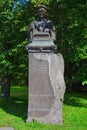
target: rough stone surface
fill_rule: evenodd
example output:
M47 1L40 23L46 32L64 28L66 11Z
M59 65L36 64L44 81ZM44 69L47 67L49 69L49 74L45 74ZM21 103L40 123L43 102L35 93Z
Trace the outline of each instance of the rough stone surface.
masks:
M28 115L27 122L32 121L33 119L37 120L41 122L55 124L62 124L63 121L62 112L63 99L65 90L64 73L64 62L63 58L61 54L47 53L29 53L29 91L28 108Z

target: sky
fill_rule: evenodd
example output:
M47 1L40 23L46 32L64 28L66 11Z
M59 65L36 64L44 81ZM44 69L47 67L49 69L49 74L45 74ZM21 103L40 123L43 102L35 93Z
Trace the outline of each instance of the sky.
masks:
M18 0L18 3L21 5L23 5L30 1L31 0Z
M18 0L17 3L14 4L13 10L16 9L17 5L16 7L16 4L22 5L22 6L26 4L27 4L27 2L31 1L29 0Z

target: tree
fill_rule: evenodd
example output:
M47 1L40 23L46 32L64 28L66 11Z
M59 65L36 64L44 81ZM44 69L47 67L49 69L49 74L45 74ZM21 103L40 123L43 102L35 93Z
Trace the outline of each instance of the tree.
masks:
M69 81L69 84L75 82L80 82L84 85L87 84L87 43L86 45L87 37L87 18L86 14L87 10L86 6L87 4L86 0L80 1L82 0L74 0L76 1L70 0L41 0L32 0L23 5L18 4L16 0L14 2L11 0L6 1L1 0L0 3L0 24L1 28L0 33L0 41L1 45L0 50L1 53L0 58L0 73L2 77L6 75L12 79L12 81L16 84L26 84L27 80L28 64L27 52L25 48L25 47L28 43L27 35L28 25L31 23L35 16L35 12L36 8L42 4L43 4L47 5L48 9L48 15L49 19L52 19L56 28L57 32L57 36L56 43L55 43L58 47L58 52L62 53L65 59L65 72L66 82Z
M66 64L66 76L71 82L80 82L84 85L87 84L87 68L86 70L87 64L87 43L86 45L87 37L87 19L86 14L87 10L86 5L86 0L82 1L78 0L72 1L73 0L69 1L61 0L59 2L55 1L56 2L52 1L50 5L51 13L50 12L52 18L54 19L57 30L57 40L56 44L58 44L59 51L62 52L65 58ZM53 7L55 9L53 13L54 14L52 17L52 11Z
M0 70L1 78L7 77L8 79L9 77L9 83L12 78L13 83L20 84L26 84L27 78L27 70L28 66L27 59L27 52L25 48L26 44L28 44L27 35L28 23L31 18L32 11L31 14L27 12L30 10L27 8L31 8L31 4L27 5L24 7L17 4L17 1L15 1L13 2L12 0L6 1L1 0L0 3L0 13L1 11L0 18L0 24L1 28L0 33L0 41L1 45L0 52L1 53L0 58ZM26 13L26 17L25 15Z

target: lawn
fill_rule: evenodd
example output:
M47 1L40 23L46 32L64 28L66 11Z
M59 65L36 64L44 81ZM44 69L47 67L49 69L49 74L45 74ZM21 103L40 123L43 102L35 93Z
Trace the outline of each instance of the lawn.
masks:
M7 99L3 98L0 98L0 127L14 127L15 130L87 130L87 94L85 93L67 93L65 94L65 98L63 108L63 113L64 121L63 125L52 125L40 123L35 121L33 124L33 122L29 123L26 123L27 113L27 96L28 98L27 91L27 87L12 87L11 90L11 97Z

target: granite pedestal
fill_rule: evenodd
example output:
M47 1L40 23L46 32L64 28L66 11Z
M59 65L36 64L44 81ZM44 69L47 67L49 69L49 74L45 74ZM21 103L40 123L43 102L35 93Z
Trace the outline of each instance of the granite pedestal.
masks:
M55 45L51 46L49 43L49 48L52 48L50 49L44 49L44 46L40 46L39 44L39 48L43 47L42 48L42 50L32 49L33 47L32 43L29 47L29 45L27 46L29 54L29 81L29 88L28 95L29 93L28 102L28 113L27 122L29 122L35 119L41 122L55 124L62 124L63 120L62 111L63 99L65 90L64 73L64 62L63 58L61 54L55 54L53 50L55 50ZM39 40L38 42L40 42ZM37 48L37 45L36 46Z

